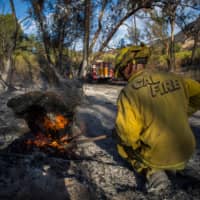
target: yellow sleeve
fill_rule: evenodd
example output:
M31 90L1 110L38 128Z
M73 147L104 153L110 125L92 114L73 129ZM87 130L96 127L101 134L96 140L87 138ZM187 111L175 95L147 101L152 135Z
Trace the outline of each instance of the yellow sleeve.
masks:
M124 145L129 146L130 146L134 149L138 148L140 145L140 136L143 126L142 120L134 101L134 98L128 91L126 92L123 90L120 95L117 103L118 109L116 120L116 130Z
M127 159L128 157L128 155L126 151L125 151L123 146L119 144L117 144L117 150L119 154L122 158Z
M195 96L200 94L200 83L197 82L197 81L190 79L184 79L185 84L188 92L189 97Z
M197 81L190 79L184 79L188 94L189 98L189 109L188 111L189 115L195 112L200 109L200 85Z

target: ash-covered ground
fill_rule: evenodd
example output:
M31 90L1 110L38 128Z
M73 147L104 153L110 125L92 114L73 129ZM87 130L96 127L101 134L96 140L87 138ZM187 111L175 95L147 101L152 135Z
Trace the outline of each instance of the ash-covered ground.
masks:
M110 138L95 142L86 143L79 145L76 153L79 159L73 160L66 160L59 158L50 157L42 153L38 152L28 156L14 154L10 155L0 154L0 199L29 199L33 200L40 199L72 199L76 200L99 199L119 200L160 199L189 199L200 199L200 110L189 119L197 140L197 148L195 153L188 163L187 168L181 173L176 175L168 174L172 182L173 188L168 194L157 196L148 195L145 190L144 184L144 180L134 172L129 164L118 156L114 141ZM111 135L117 110L116 105L116 100L120 91L123 86L101 84L97 85L93 84L85 84L83 89L85 96L82 105L77 108L76 121L85 124L85 135L81 138L97 136L102 134ZM0 123L1 149L5 148L17 138L19 138L29 129L23 120L17 119L7 107L6 104L8 98L24 91L18 91L11 94L5 93L1 93L0 106Z
M118 156L116 152L115 145L111 139L99 142L95 144L87 144L89 148L84 148L84 151L95 156L99 154L98 159L102 160L104 164L105 162L113 163L113 165L109 166L105 164L102 171L100 166L97 170L94 165L94 171L90 172L90 176L94 176L99 177L100 181L96 184L107 194L110 194L109 199L112 195L117 199L153 199L153 197L149 196L145 193L143 180L134 173L129 165ZM110 134L113 127L116 113L116 101L119 93L122 88L121 86L99 85L85 85L84 90L86 95L87 103L86 101L87 106L82 107L79 113L82 113L82 117L87 120L87 134L91 136L95 136L99 134ZM174 189L168 197L160 196L162 197L154 197L160 199L200 199L200 190L199 192L200 184L200 111L197 111L189 120L189 121L195 133L197 140L197 149L194 155L189 162L186 169L181 174L173 175L169 174L171 180L173 185ZM99 180L94 178L92 179L97 181Z

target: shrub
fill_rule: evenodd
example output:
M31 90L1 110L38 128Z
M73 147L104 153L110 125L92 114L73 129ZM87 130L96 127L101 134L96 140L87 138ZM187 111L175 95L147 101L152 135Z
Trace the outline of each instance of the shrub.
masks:
M193 62L193 64L198 65L200 64L200 48L197 48L196 51Z
M185 50L187 51L182 51L175 54L176 59L176 63L177 63L181 66L183 67L187 65L189 65L191 57L191 51L189 51Z

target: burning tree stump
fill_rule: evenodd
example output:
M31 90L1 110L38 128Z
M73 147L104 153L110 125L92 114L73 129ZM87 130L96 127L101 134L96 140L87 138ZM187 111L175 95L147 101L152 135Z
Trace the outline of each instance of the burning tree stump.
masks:
M77 128L74 120L75 112L76 107L80 101L80 95L76 97L71 95L67 90L64 90L65 96L58 92L52 91L43 92L41 91L37 91L29 92L25 94L19 95L11 99L7 102L7 106L11 108L14 112L17 117L25 119L31 131L29 134L24 136L23 142L19 145L19 149L23 149L23 152L34 148L38 148L43 151L50 153L69 156L69 154L76 145L72 140L82 133L80 129Z
M26 120L29 126L29 127L33 132L40 131L44 132L46 134L50 134L56 138L58 133L59 135L59 130L64 130L67 126L73 119L74 111L70 106L65 105L65 104L62 98L56 94L52 92L46 92L34 91L36 92L31 92L15 97L8 101L7 106L8 104L8 107L12 108L14 112L17 117L22 118Z

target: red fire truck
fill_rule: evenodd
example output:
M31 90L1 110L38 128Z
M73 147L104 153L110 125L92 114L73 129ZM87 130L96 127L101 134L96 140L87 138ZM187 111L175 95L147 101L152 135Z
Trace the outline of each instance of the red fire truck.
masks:
M103 60L99 60L97 61L93 64L92 65L89 71L88 76L89 81L94 82L107 81L111 81L114 77L114 71L113 67L111 63L102 61Z

